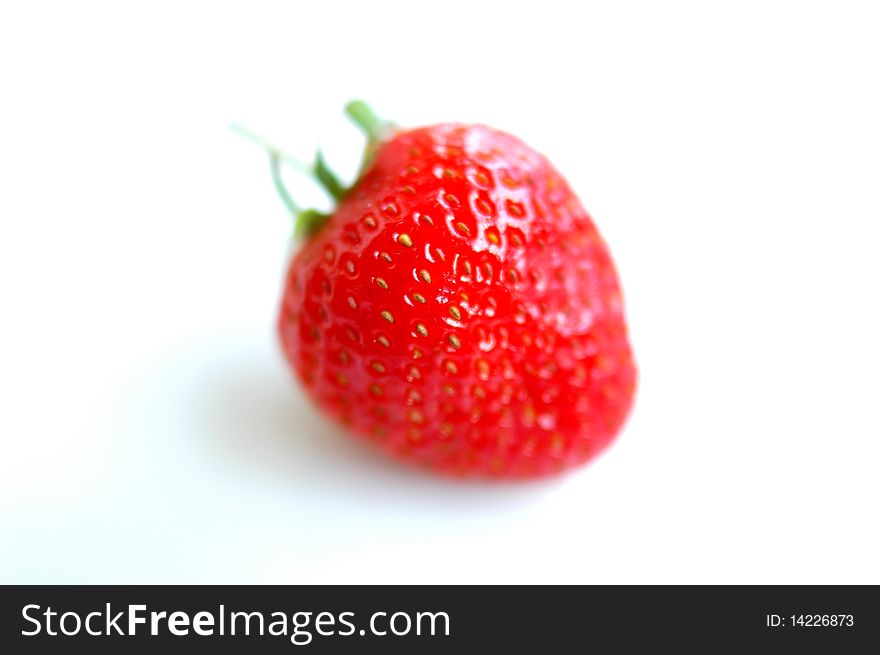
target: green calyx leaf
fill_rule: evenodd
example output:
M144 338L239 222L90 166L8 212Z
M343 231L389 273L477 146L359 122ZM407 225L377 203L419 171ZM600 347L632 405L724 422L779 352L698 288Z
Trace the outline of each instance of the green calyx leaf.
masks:
M390 134L395 128L394 124L383 120L377 116L367 104L360 100L353 100L346 105L345 110L346 115L358 126L367 138L359 171L359 176L363 174L372 162L378 147Z
M322 226L326 223L330 216L314 209L308 209L299 213L296 220L294 231L294 237L299 239L304 238L308 238L317 233Z
M330 196L337 202L343 198L348 191L342 184L334 173L327 166L320 148L316 153L313 171L316 179Z
M312 208L304 209L297 204L288 190L282 176L282 165L286 165L317 182L333 201L334 205L344 200L351 188L343 185L336 174L329 168L320 149L317 150L313 163L309 165L286 153L269 141L249 130L237 125L231 125L232 130L264 148L269 156L272 181L280 198L294 219L294 237L299 238L308 238L317 232L331 216ZM358 176L358 180L371 161L378 146L388 135L393 128L392 124L382 120L362 101L356 100L349 103L345 110L348 116L360 127L368 138Z
M345 110L347 115L364 133L370 142L375 142L380 141L385 131L391 126L379 118L367 104L360 100L353 100L346 105Z

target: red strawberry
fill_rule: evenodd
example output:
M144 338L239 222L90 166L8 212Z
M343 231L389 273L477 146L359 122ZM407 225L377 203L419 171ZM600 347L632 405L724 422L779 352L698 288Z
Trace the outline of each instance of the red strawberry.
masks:
M628 415L637 374L628 340L620 289L611 257L592 221L564 179L545 158L514 137L482 125L444 124L410 130L391 130L374 119L361 103L352 103L348 111L370 136L367 168L347 193L319 161L315 169L342 201L326 222L316 212L305 212L302 221L317 228L290 263L278 325L285 354L313 398L327 412L351 430L401 458L447 472L507 477L524 477L552 473L586 462L609 444Z

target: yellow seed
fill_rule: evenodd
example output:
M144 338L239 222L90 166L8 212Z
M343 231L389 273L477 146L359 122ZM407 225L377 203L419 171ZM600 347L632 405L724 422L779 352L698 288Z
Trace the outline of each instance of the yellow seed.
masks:
M427 337L428 336L428 332L425 326L421 323L417 323L415 327L416 331L423 337Z
M431 283L431 277L428 271L424 269L423 268L420 272L420 276L423 281L427 283Z
M452 346L457 349L462 347L461 346L461 342L458 337L454 334L450 334L448 338L449 341Z
M369 389L372 394L376 396L382 396L384 392L380 385L373 383L375 384L370 384Z
M452 317L456 320L460 320L461 318L461 313L457 306L451 305L449 308L449 312Z
M393 262L391 257L388 253L384 252L379 255L383 258L382 259L389 263Z
M455 225L456 229L460 232L469 237L470 233L470 232L469 228L465 224L461 222L457 222Z
M376 340L379 344L385 347L390 347L391 344L389 339L383 335L379 335Z
M424 416L420 410L416 409L411 409L409 412L408 417L410 421L417 424L421 424L424 420Z
M401 234L397 237L397 241L402 245L406 247L411 247L413 244L412 240L409 235L404 233L405 234Z
M413 348L412 353L412 354L413 359L418 359L422 357L423 355L422 351L418 348Z
M377 372L382 373L386 372L386 368L382 363L378 362L374 362L371 364L371 368Z
M353 296L348 296L347 301L348 305L353 309L357 308L357 303Z
M388 283L382 278L378 276L375 280L375 281L378 286L383 289L388 289L389 287Z
M340 362L343 364L347 364L350 362L350 358L347 352L343 350L339 352L338 357Z
M458 372L458 368L456 364L455 363L451 361L447 361L445 365L446 370L450 373L454 374Z
M420 215L419 220L422 221L422 220L433 226L433 221L430 216L426 215Z
M508 213L513 217L520 218L524 216L524 208L522 204L511 200L507 200L505 204Z
M414 292L413 297L417 302L424 304L427 300L419 293L415 293Z
M364 224L370 228L374 228L378 225L375 219L372 215L367 215L363 220Z
M390 323L394 323L394 319L393 316L390 311L386 310L382 310L380 313L381 317Z
M414 379L419 379L421 376L420 372L418 368L414 366L412 366L409 370L409 377L413 378Z
M497 233L491 230L486 232L486 237L489 242L497 245L500 241Z
M449 384L445 384L444 386L443 384L443 390L446 394L450 395L454 395L455 393L455 388L453 385Z
M348 273L353 275L355 273L356 269L355 264L350 260L346 262L345 267Z
M447 437L451 436L453 430L453 426L447 422L443 422L440 427L441 434Z

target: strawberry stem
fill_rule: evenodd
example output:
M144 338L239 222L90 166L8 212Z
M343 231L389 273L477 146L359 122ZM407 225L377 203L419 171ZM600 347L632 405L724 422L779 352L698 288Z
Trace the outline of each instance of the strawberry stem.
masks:
M393 124L380 118L366 103L360 100L353 100L346 105L345 110L346 115L360 128L367 138L358 177L364 173L371 163L379 146L394 128Z
M375 143L380 141L385 131L387 131L389 124L378 117L366 103L360 100L353 100L346 105L345 110L347 115L364 133L367 137L370 143Z
M237 134L251 141L266 150L270 156L276 156L285 163L305 175L312 176L312 171L310 167L296 158L283 151L278 147L266 139L245 127L237 124L231 124L230 129Z
M320 150L317 151L314 163L310 167L292 156L286 153L269 141L252 131L239 125L232 125L230 129L265 149L269 155L272 180L276 190L285 206L294 218L294 237L307 237L317 231L330 216L313 209L302 209L294 200L283 180L281 169L282 163L290 166L299 172L313 179L337 202L342 199L347 191L326 163Z
M273 183L284 204L293 216L297 217L302 211L292 197L287 189L282 177L281 170L281 156L276 152L270 152L270 166Z
M300 173L312 179L337 203L347 195L349 188L345 187L336 175L328 166L320 149L317 150L313 163L309 165L290 155L265 138L242 126L233 123L231 130L263 148L269 156L272 180L276 190L285 206L294 218L294 237L307 237L316 232L329 219L329 215L314 209L303 209L294 200L283 181L282 172L282 164L286 164ZM380 143L395 126L379 118L363 101L356 100L349 103L345 110L347 114L361 129L368 138L358 178L362 174L371 161Z
M316 153L315 160L312 169L315 177L326 191L337 202L341 200L347 192L347 190L332 171L328 167L324 159L322 151L319 148Z

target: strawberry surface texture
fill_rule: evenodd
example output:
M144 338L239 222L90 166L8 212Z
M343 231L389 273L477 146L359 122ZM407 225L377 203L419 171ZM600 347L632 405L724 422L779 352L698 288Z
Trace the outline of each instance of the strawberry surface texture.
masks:
M513 136L482 125L443 124L409 130L391 130L373 144L370 161L334 211L294 254L286 277L278 323L283 352L315 403L348 429L396 457L445 473L486 477L519 478L553 474L588 461L610 444L626 419L633 400L636 378L619 282L609 251L589 216L565 180L544 157Z

